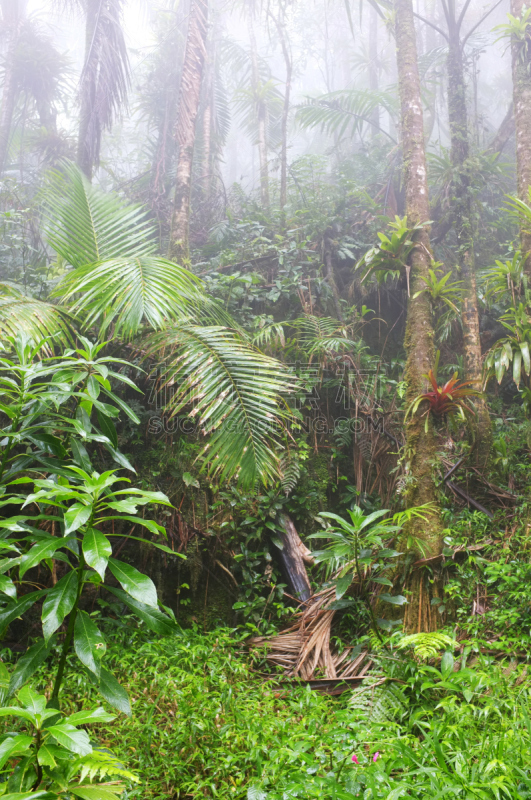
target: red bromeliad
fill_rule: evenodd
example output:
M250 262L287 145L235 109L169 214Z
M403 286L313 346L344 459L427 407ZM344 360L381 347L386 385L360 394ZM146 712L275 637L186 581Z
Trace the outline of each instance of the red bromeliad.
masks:
M431 384L433 390L419 395L413 400L406 413L406 417L415 414L420 405L424 400L429 404L425 413L427 422L429 415L432 414L439 418L452 417L457 413L464 419L466 413L473 413L473 410L467 402L467 398L480 395L479 390L471 388L475 381L458 381L457 372L444 385L440 386L437 381L437 372L440 352L438 350L434 369L430 369L426 377Z

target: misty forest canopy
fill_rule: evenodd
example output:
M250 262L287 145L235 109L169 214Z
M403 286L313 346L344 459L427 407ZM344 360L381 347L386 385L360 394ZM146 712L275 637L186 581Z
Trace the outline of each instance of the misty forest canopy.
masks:
M0 0L0 797L4 800L230 800L386 800L438 798L513 800L531 798L531 152L531 11L522 0L234 0Z

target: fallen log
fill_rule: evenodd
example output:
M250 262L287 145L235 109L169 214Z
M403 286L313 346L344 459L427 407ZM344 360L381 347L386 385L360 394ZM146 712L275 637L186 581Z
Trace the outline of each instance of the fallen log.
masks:
M310 550L305 546L300 538L293 522L287 514L281 514L278 519L281 529L278 534L279 544L273 543L282 572L292 595L299 601L307 601L311 595L311 588L305 565L313 563L313 557Z

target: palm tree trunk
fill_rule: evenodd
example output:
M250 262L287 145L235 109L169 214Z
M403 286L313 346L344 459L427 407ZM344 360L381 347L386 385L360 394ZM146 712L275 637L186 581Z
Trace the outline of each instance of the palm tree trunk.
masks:
M368 65L369 81L369 90L377 92L379 88L378 71L378 49L377 45L378 29L378 15L375 9L371 7L370 12L369 43L369 61ZM380 131L380 114L379 107L376 105L370 116L371 124L371 133L372 137L377 136Z
M531 183L531 45L528 38L529 33L523 42L513 36L511 49L512 53L513 95L516 136L517 188L519 198L525 202L529 201L529 187ZM531 232L526 231L521 225L520 235L522 252L526 255L525 270L529 280L531 280ZM519 20L527 9L527 3L523 0L511 0L511 14Z
M475 268L473 211L470 191L468 118L460 28L455 11L455 3L449 3L447 16L449 45L447 61L448 87L448 105L450 136L450 157L452 165L452 219L457 239L462 281L462 322L466 380L475 382L479 390L482 380L482 359ZM490 417L484 394L477 398L477 422L474 426L474 454L479 465L484 466L489 459L492 437Z
M83 71L80 83L80 111L77 153L77 163L88 179L92 179L95 162L100 149L101 132L97 119L96 101L97 81L97 59L94 52L96 30L100 5L100 0L88 0L86 7L85 34L85 55Z
M212 124L213 92L213 84L211 70L207 68L206 91L206 102L203 115L202 124L202 142L203 146L202 159L202 187L204 199L208 201L210 197L212 181Z
M260 170L260 190L261 202L264 209L268 209L270 201L269 194L268 157L267 126L267 109L266 104L261 95L261 83L259 71L257 48L253 22L253 9L251 5L248 10L248 28L251 52L251 69L254 99L256 107L258 134L258 150Z
M280 204L282 225L284 225L285 221L285 208L287 201L287 135L290 104L290 100L292 76L292 60L287 38L284 21L272 16L277 29L285 63L286 76L284 97L281 124L281 146L280 169Z
M178 114L175 135L179 149L179 154L177 163L174 205L170 238L169 256L173 259L189 259L189 227L191 182L193 157L196 134L196 122L198 113L205 61L208 15L208 0L192 0L190 11L187 37L180 89Z
M430 220L423 122L423 117L417 56L412 0L396 0L395 14L398 78L401 109L401 125L407 219L410 226ZM425 375L434 363L434 333L430 296L424 289L431 262L430 241L427 229L423 228L417 235L417 245L412 252L410 260L410 292L404 345L407 357L405 376L408 403L425 390ZM426 521L413 521L405 533L422 542L423 556L440 555L442 545L441 524L434 473L436 443L431 421L425 429L425 420L418 413L409 418L406 429L406 441L404 457L407 480L406 495L407 508L433 502L435 511ZM436 626L431 613L429 592L423 591L424 577L420 569L412 570L405 588L410 594L404 621L407 630L428 629Z
M17 88L13 72L15 55L22 23L22 10L17 0L2 0L1 4L2 12L2 20L9 33L8 45L5 60L4 80L2 96L2 104L0 114L0 174L4 172L9 149L13 116L17 97Z

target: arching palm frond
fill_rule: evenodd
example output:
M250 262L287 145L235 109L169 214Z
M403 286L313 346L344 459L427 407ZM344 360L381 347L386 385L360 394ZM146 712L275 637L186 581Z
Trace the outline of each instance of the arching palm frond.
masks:
M391 116L395 117L397 110L397 98L389 91L356 90L352 89L332 92L316 98L309 98L306 105L299 106L296 115L296 119L303 128L319 128L328 135L336 133L340 136L347 134L353 136L361 131L364 124L373 124L371 116L374 110L379 107L385 108ZM385 135L394 140L386 131L382 130Z
M192 417L197 415L202 432L210 435L204 453L212 471L223 481L235 476L242 487L252 487L259 479L266 483L279 478L279 462L283 449L282 434L290 413L283 397L295 389L294 379L286 367L279 362L262 354L240 338L236 332L219 326L204 327L176 326L150 338L150 353L159 356L164 347L171 351L162 364L163 383L176 391L169 407L175 415L186 409Z
M70 162L63 161L60 170L51 170L48 174L43 196L44 213L46 218L45 232L49 243L62 259L75 268L88 264L127 255L132 258L138 255L146 256L155 252L157 247L156 233L153 224L147 220L146 210L140 206L125 203L115 194L106 193L90 184L79 168Z
M16 285L5 282L0 282L0 345L3 345L7 337L16 337L18 333L23 332L35 341L40 341L52 336L56 341L65 343L70 341L73 334L70 316L64 309L42 301L37 300L27 295Z
M311 358L315 356L321 358L350 350L358 350L361 341L352 339L352 326L348 326L338 320L328 317L318 317L309 314L290 322L290 325L296 329L299 335L299 343L303 351Z
M199 280L185 269L163 258L138 255L134 257L117 258L82 266L67 275L58 286L57 292L74 312L85 315L85 328L98 322L102 338L110 325L114 325L115 335L130 339L136 334L144 322L156 330L164 327L167 322L180 317L188 320L194 308L202 300Z
M85 315L85 327L99 323L102 336L112 323L116 335L131 338L144 322L157 330L175 318L188 319L197 308L207 304L200 280L187 270L155 254L157 245L152 224L146 220L146 212L141 207L126 204L116 195L108 194L92 186L77 167L67 163L62 172L52 171L45 190L44 199L48 242L66 263L74 267L59 283L54 293L75 312Z

